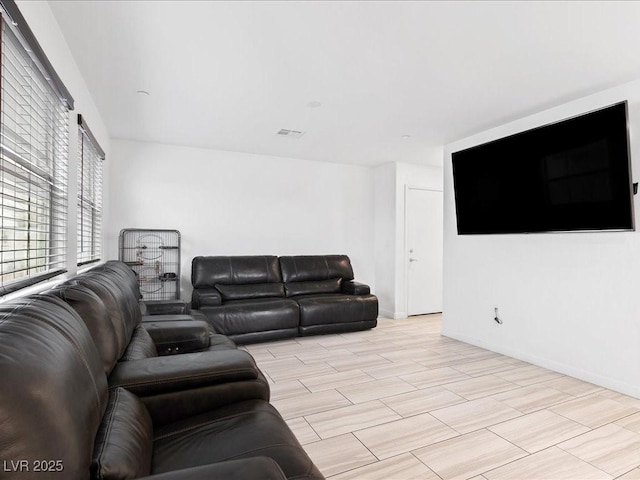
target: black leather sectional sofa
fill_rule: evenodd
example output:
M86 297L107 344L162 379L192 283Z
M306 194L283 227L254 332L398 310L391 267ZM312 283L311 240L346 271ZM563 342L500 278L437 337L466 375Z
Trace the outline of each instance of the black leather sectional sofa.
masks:
M323 478L277 411L269 403L269 386L252 357L224 336L210 333L207 323L185 315L180 304L147 306L157 314L143 318L132 270L117 262L108 262L49 291L0 304L0 376L3 385L0 400L0 457L3 461L3 476L20 479L83 479L118 480L144 478L163 480L222 479L319 479ZM187 330L172 326L165 331L161 325L181 322ZM163 341L160 350L150 332Z
M192 307L203 313L216 332L226 335L238 343L250 343L305 335L346 332L373 328L377 325L378 302L368 286L354 281L354 275L350 260L346 255L316 256L199 256L192 260Z

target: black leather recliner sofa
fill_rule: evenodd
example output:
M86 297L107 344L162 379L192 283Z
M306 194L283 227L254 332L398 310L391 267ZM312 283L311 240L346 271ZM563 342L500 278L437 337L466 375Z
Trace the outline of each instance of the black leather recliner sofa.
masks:
M196 398L184 403L178 396L166 397L164 407L150 411L135 391L135 383L124 386L109 384L105 370L105 349L98 349L91 333L74 308L62 299L68 294L78 297L71 303L98 306L99 298L85 287L70 286L63 292L31 296L0 304L0 376L4 385L0 397L0 457L4 462L4 473L16 479L79 479L121 480L145 477L161 480L226 479L319 479L323 478L276 410L267 401L258 399L233 402L194 413L191 407ZM213 354L241 353L235 349ZM169 360L187 355L176 355L161 359ZM163 414L171 411L170 422ZM152 373L162 376L162 370Z
M350 260L346 255L325 255L321 256L204 256L195 257L192 262L192 281L193 289L191 306L204 314L215 331L228 336L238 343L247 343L285 338L303 335L346 332L373 328L377 325L378 305L377 297L371 294L368 286L354 281L354 275Z
M96 275L84 274L80 284L68 283L43 293L42 298L58 297L68 303L78 314L88 328L101 359L104 373L108 376L109 388L125 387L139 397L152 415L159 419L156 423L170 423L176 414L172 406L180 402L182 411L194 414L242 400L260 399L268 401L270 395L268 382L255 363L254 359L246 352L232 348L159 356L151 337L144 337L145 328L136 325L134 317L122 311L117 303L106 306L97 294L86 285L97 288L97 284L88 282L86 278L103 283L102 293L108 292L112 298L124 299L122 292L114 291L114 284L109 288L103 274Z

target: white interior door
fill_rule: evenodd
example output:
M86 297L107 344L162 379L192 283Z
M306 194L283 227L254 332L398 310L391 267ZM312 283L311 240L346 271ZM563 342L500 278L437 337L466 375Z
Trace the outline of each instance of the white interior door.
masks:
M406 188L406 246L407 278L407 315L413 315L442 312L442 269L443 247L443 192L410 187Z

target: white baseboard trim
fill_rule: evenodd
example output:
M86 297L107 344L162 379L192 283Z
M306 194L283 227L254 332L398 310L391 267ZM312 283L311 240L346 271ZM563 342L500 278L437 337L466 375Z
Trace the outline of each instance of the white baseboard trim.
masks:
M634 385L599 375L565 363L558 362L517 350L512 349L486 342L455 332L450 331L443 327L441 334L445 336L489 350L537 365L572 377L640 399L640 385Z
M380 310L379 312L379 316L382 317L397 320L407 318L407 316L405 312L394 312L386 310Z

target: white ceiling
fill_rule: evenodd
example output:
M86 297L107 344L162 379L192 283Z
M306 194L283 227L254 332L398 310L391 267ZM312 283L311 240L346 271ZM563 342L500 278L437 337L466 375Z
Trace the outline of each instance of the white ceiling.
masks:
M395 161L436 165L442 158L429 154L433 148L514 119L640 77L640 2L290 2L82 1L50 1L51 6L112 137L333 162L372 165ZM301 139L282 138L275 135L282 128L306 131ZM308 102L321 102L321 107L309 108ZM150 92L150 97L135 93L138 89Z

